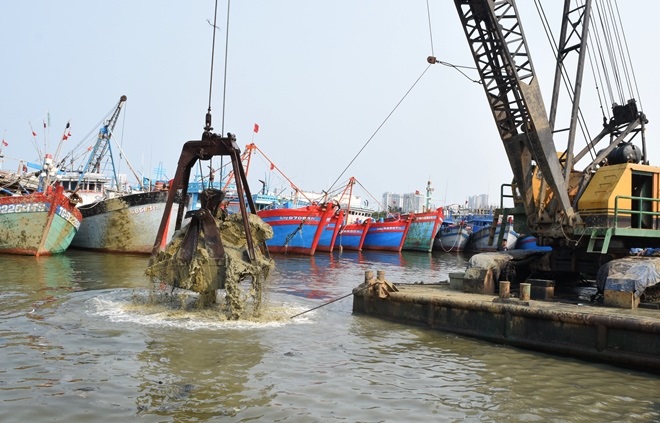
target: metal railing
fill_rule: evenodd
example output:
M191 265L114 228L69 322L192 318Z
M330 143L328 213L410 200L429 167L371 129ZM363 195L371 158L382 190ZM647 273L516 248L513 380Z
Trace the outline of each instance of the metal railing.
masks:
M636 228L633 229L655 229L654 225L650 228L641 228L644 221L644 217L649 216L653 221L653 217L660 216L660 211L652 211L628 209L619 208L619 200L630 200L632 205L634 201L639 201L640 206L643 202L656 203L660 203L660 198L637 197L620 195L615 197L614 218L614 227L618 229L619 219L619 215L630 215L630 224L632 229L633 216L638 216ZM650 207L656 209L660 208L656 204L656 207Z

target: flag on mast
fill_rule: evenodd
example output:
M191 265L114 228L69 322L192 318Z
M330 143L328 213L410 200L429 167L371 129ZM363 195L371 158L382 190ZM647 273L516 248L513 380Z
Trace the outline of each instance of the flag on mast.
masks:
M254 133L258 133L259 129L259 126L256 122L254 125Z

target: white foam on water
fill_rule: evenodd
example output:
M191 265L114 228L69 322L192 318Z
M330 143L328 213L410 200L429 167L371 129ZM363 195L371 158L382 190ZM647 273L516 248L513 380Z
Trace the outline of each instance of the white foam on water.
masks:
M279 327L292 324L306 324L313 323L312 313L294 319L290 317L307 310L299 305L284 302L280 303L268 302L262 309L261 316L253 320L227 320L220 310L183 310L171 306L159 304L148 304L146 300L150 294L146 290L141 292L122 290L113 290L89 300L89 311L90 315L101 317L112 323L129 323L147 326L175 328L187 330L247 330Z

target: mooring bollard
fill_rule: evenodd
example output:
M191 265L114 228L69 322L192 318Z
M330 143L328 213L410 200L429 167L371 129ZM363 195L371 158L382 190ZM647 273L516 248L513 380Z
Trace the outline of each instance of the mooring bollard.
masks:
M367 284L373 283L374 275L372 270L366 270L365 273L365 281L363 281Z
M500 281L499 284L499 298L504 299L508 299L510 296L510 282L508 281Z
M528 301L530 300L531 292L531 284L529 283L520 283L520 300L524 301Z
M377 273L377 280L380 281L384 281L385 279L385 271L381 270L378 270Z

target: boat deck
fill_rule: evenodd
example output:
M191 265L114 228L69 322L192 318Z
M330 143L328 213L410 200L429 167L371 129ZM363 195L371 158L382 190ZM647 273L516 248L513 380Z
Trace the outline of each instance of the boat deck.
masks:
M353 313L364 314L398 322L426 326L433 329L455 333L504 344L590 360L660 372L660 310L640 308L632 309L615 308L582 301L569 302L564 299L521 301L515 298L503 299L493 295L467 293L453 289L447 284L428 285L420 284L409 285L395 284L398 292L390 292L388 298L380 298L362 286L354 290Z

